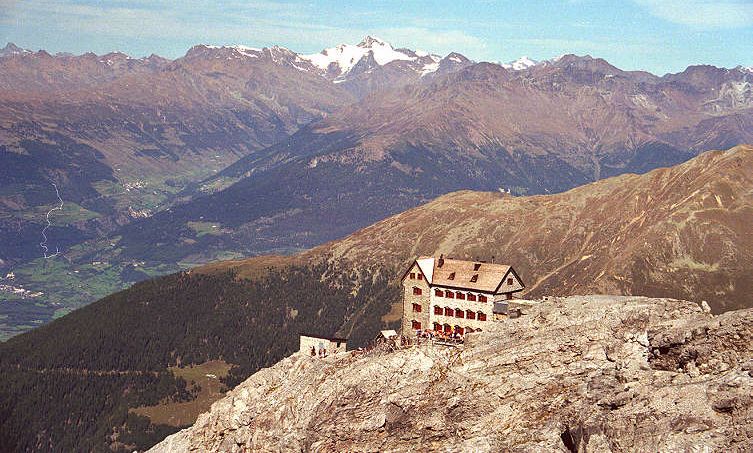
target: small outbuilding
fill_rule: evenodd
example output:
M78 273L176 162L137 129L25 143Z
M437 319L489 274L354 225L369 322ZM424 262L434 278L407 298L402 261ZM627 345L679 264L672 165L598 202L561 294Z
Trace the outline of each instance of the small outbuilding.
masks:
M345 352L347 348L347 338L326 337L309 335L300 335L300 345L299 352L315 356L322 356Z
M393 330L382 330L381 333L381 338L388 340L393 339L398 337L397 331Z

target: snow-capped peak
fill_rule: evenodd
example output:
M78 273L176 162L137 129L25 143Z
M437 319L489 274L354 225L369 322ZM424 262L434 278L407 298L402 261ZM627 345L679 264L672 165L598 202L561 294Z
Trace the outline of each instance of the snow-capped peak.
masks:
M326 49L318 54L310 55L303 55L302 58L309 61L315 66L325 71L332 71L339 76L345 75L349 72L365 57L371 53L376 63L381 66L396 60L404 60L411 61L416 60L416 57L394 49L391 45L383 40L370 36L366 36L358 45L342 44L335 47Z
M512 61L508 63L501 64L501 66L507 69L511 69L516 71L523 70L536 65L539 62L533 60L526 56L523 56L516 60Z

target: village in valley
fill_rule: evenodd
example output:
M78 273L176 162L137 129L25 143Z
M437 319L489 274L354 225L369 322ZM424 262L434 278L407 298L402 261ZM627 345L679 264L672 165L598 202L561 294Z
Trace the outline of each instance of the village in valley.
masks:
M525 307L535 302L516 298L525 288L523 281L511 265L501 264L479 260L472 261L448 258L442 254L438 257L417 257L401 277L402 293L402 313L400 330L383 330L366 350L385 344L392 348L396 348L428 343L444 346L456 346L463 343L465 335L483 331L489 323L519 317ZM331 336L308 335L301 335L299 353L321 358L346 351L348 339ZM356 353L364 352L364 348L359 348Z

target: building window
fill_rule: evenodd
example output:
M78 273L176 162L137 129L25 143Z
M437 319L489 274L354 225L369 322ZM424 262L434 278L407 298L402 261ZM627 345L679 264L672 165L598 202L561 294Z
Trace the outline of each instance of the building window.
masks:
M435 331L441 331L442 329L442 325L436 322L433 325Z
M448 277L449 280L454 280L455 278L455 274L456 276L455 272L452 272Z
M423 278L423 275L420 273L417 274L417 279L420 280L424 279Z
M486 321L486 314L482 312L478 312L478 320L481 321Z
M413 320L412 323L412 329L415 330L421 330L421 323L415 320Z
M474 263L474 271L478 271L480 269L481 265L481 263Z
M475 319L475 313L472 311L471 310L467 310L466 315L467 319Z
M445 297L448 298L453 299L454 297L454 293L450 291L446 291L445 293Z
M413 287L413 295L422 295L422 289L417 287Z
M443 311L441 307L439 306L434 306L434 314L437 315L442 315L443 313Z
M506 296L507 300L512 300L513 298L513 294L511 293L507 293Z
M478 297L478 301L481 302L487 302L487 297L484 295L479 295Z
M442 290L436 289L435 292L435 296L439 297L443 297L444 294Z
M414 303L413 302L412 307L414 312L421 312L422 310L422 308L420 304Z
M461 327L457 325L455 326L454 327L454 331L459 334L462 335L464 333L464 329Z
M471 277L470 282L477 282L478 280L478 274L475 274Z
M507 285L513 285L513 281L514 282L513 278L508 278L507 281Z
M465 300L465 294L460 292L457 292L456 295L457 299L461 300Z
M413 279L417 278L416 277L416 274L414 273L410 273L410 277L408 278Z
M444 332L446 333L450 333L452 331L452 327L448 324L444 324Z
M461 309L456 309L455 312L455 317L458 318L464 318L464 311Z
M468 293L467 300L470 301L476 301L476 295Z
M446 307L444 310L445 317L446 316L452 316L454 315L454 311L452 308Z

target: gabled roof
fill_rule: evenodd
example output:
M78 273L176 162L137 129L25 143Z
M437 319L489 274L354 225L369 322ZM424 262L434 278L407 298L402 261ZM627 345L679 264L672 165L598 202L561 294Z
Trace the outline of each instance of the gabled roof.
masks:
M444 258L437 259L432 257L419 257L415 261L426 278L427 283L432 286L448 287L467 290L494 293L498 290L508 273L512 272L519 281L519 278L511 266L502 264L494 264L477 261L469 261Z
M433 277L434 259L433 257L419 257L416 262L424 275L427 281L427 282L431 283Z

